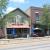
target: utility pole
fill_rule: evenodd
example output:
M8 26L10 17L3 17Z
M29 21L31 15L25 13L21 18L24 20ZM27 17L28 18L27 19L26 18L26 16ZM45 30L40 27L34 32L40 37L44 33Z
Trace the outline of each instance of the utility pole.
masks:
M31 17L30 19L30 37L31 35Z

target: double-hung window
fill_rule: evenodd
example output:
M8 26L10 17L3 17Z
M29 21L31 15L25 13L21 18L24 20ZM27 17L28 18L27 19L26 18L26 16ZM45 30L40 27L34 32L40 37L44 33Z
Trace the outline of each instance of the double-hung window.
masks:
M37 23L38 22L40 21L39 17L39 13L37 13L39 12L35 13L35 17Z

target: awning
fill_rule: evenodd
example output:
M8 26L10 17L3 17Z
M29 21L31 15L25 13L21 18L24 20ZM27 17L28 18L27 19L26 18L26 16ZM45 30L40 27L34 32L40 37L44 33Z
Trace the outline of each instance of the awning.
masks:
M7 28L30 28L30 26L25 24L26 25L17 25L13 24L15 25L8 25Z

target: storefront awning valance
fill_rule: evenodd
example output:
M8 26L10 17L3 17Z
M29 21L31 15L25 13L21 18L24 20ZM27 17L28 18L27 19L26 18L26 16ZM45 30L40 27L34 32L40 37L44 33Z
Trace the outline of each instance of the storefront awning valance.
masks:
M26 25L21 25L11 24L13 25L8 25L7 28L30 28L30 26L25 24Z

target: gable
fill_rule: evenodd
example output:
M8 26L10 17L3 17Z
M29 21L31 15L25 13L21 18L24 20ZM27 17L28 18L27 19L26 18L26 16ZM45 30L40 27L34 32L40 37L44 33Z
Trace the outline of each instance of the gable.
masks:
M4 18L8 17L9 18L10 16L10 19L12 15L12 17L18 15L25 17L24 16L29 18L29 17L26 13L21 10L21 9L18 8L14 10L4 16Z
M22 17L28 18L29 17L22 12L23 11L18 10L17 9L14 13L16 17L18 15Z
M14 20L15 19L17 23L25 23L26 24L27 23L28 25L29 21L29 16L22 11L23 10L17 9L11 12L6 15L7 19L9 19L9 22L11 22L12 18Z

